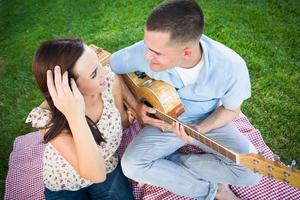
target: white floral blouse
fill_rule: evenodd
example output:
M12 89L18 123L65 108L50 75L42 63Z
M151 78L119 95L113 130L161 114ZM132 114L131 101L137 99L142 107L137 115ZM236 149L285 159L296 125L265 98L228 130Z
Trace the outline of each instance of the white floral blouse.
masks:
M122 135L122 131L120 114L117 108L116 108L112 92L113 79L114 75L110 70L107 80L108 82L108 86L106 90L102 92L102 97L104 104L102 115L97 124L98 128L106 142L105 144L103 141L99 147L104 156L107 174L116 168L118 162L118 158L116 151L120 144ZM53 191L66 190L75 191L93 184L92 182L80 176L75 170L51 144L47 142L43 156L43 176L45 187ZM43 128L47 124L51 117L51 111L36 107L31 111L26 120L26 123L30 122L34 128Z

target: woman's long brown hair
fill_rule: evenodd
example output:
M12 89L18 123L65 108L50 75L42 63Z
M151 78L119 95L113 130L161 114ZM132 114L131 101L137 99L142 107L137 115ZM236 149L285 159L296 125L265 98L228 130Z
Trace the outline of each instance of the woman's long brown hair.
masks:
M48 128L48 130L44 136L44 143L46 143L53 139L57 136L64 130L68 130L69 133L71 133L69 125L64 115L55 107L52 99L48 90L47 83L47 77L46 73L48 69L53 71L56 65L60 66L62 74L66 71L68 71L69 79L74 78L75 81L78 77L73 72L73 68L76 62L83 53L84 51L84 45L81 39L76 39L68 38L66 39L56 39L47 41L41 44L35 54L33 58L33 63L32 70L36 80L37 84L44 96L48 103L52 115L51 119L45 128ZM104 140L102 136L96 125L90 118L86 116L87 122L90 128L92 133L95 140L98 145Z

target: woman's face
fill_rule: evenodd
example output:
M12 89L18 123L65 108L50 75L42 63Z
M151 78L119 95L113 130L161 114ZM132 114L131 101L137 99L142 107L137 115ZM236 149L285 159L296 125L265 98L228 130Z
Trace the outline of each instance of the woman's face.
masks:
M78 77L76 81L78 87L83 96L95 95L100 93L106 88L108 83L106 79L108 72L109 71L104 68L103 68L98 58L96 53L86 45L84 45L84 51L75 64L74 68L73 69L73 73Z

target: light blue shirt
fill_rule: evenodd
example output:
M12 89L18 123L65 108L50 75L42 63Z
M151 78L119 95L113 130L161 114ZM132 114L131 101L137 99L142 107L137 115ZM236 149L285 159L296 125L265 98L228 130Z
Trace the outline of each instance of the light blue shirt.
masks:
M145 60L144 55L147 50L146 44L142 41L136 43L126 48L120 50L112 54L110 61L112 69L115 73L120 74L136 71L140 71L144 72L150 77L157 80L162 80L172 85L176 88L182 102L185 108L185 112L178 118L187 123L193 123L197 121L201 121L214 111L218 107L222 105L227 109L235 109L241 106L242 102L251 96L251 89L248 70L245 61L234 51L220 43L202 34L200 41L204 54L204 65L200 71L196 83L185 86L182 81L176 70L172 68L162 72L156 72L151 70L149 66L149 61Z

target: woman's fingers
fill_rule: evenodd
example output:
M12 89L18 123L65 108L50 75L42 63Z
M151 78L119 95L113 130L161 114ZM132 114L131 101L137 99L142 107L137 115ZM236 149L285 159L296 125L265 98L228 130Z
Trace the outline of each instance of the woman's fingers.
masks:
M54 77L55 87L58 95L63 95L64 93L62 85L62 81L61 70L59 66L55 66L54 71Z
M72 77L71 79L71 85L74 96L82 96L82 95L78 88L74 79Z
M50 95L52 98L53 99L55 99L57 96L57 92L54 84L52 71L48 70L47 71L47 85Z
M68 71L66 71L63 75L62 84L64 93L67 95L72 95L72 93L69 83L68 75Z

